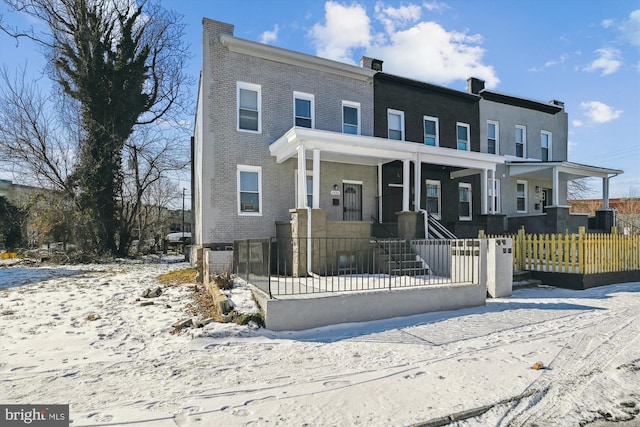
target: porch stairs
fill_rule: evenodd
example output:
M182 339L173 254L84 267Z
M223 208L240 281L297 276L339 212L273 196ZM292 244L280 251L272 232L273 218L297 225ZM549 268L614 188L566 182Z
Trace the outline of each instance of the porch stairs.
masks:
M429 213L427 215L427 226L426 224L427 232L427 238L436 239L458 239L455 235L443 225L439 221L433 214Z
M526 288L536 287L541 285L541 280L531 279L530 271L522 270L513 270L513 289Z
M415 253L412 249L409 241L400 239L376 239L375 242L378 247L378 261L380 265L388 274L396 276L421 276L430 274L430 269L427 263Z

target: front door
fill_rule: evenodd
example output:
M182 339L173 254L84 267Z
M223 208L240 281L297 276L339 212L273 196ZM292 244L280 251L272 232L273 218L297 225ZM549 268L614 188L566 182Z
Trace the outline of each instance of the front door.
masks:
M552 202L552 189L543 189L542 192L542 197L543 213L546 213L547 207L547 206L551 206Z
M362 221L362 185L360 184L343 183L343 221Z

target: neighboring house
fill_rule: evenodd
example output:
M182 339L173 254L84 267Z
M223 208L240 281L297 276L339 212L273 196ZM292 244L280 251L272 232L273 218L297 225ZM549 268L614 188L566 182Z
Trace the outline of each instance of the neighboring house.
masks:
M636 197L626 197L624 198L613 198L609 200L609 206L616 211L616 221L619 233L626 234L640 234L640 198ZM587 214L593 216L600 210L603 204L603 199L581 199L577 200L569 200L568 203L571 207L571 212Z
M578 176L597 176L604 179L605 214L609 178L623 171L567 163L567 115L561 103L532 101L485 90L483 81L469 78L469 91L463 92L384 73L381 60L364 57L358 67L234 37L232 25L204 18L203 59L193 142L193 242L196 247L227 248L236 239L272 237L378 237L425 238L425 211L459 237L476 237L480 229L493 234L514 231L523 225L532 231L556 231L586 225L586 216L570 217L566 203L566 181Z

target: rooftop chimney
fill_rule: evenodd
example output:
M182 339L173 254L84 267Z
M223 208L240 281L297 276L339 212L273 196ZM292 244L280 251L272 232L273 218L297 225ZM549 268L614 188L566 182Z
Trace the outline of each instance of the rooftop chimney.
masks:
M470 77L472 78L467 79L468 85L468 92L474 94L478 95L481 91L485 89L485 81L474 77Z
M362 68L371 69L375 71L382 71L382 67L383 61L378 59L370 58L371 57L362 56L360 61L360 65Z
M564 111L564 102L556 100L553 100L549 102L551 104L559 107L563 109Z

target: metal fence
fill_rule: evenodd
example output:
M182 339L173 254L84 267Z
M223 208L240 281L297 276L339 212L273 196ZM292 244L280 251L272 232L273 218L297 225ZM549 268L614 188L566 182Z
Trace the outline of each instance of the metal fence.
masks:
M341 238L271 238L234 241L234 271L248 282L260 288L270 296L297 295L390 289L419 286L479 283L479 239L437 240L432 239L420 240Z

